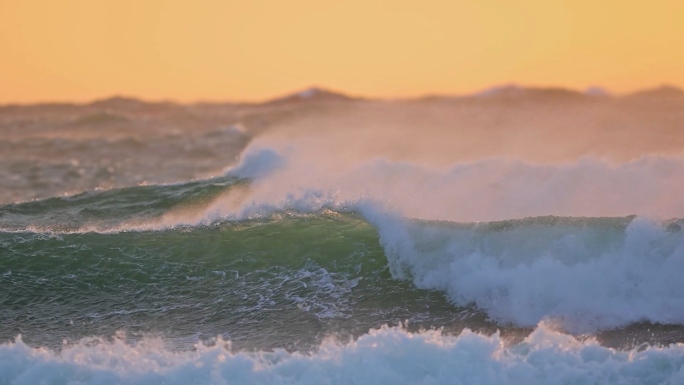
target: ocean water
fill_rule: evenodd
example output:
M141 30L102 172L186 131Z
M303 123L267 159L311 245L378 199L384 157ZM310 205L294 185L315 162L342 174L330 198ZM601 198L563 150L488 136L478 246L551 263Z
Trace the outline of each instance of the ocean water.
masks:
M4 138L0 144L0 384L601 384L684 384L684 199L683 117L677 108L653 111L653 104L637 105L602 98L593 101L496 103L329 101L246 106L149 104L120 98L81 106L4 107L0 112Z

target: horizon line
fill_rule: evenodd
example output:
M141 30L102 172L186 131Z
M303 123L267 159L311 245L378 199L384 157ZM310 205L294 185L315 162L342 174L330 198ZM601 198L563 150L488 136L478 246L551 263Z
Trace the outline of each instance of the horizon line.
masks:
M417 94L413 96L394 97L370 96L350 93L329 87L317 85L296 89L288 93L275 95L267 98L238 100L224 99L207 99L199 98L185 101L171 98L147 98L124 93L113 93L99 97L95 97L84 100L45 100L29 102L0 102L0 107L50 105L87 105L114 99L130 100L153 104L168 104L187 105L212 104L259 105L290 98L294 98L298 96L311 91L337 95L359 100L396 101L407 101L431 98L463 98L485 96L488 92L492 92L517 89L522 90L554 90L570 92L588 96L625 97L645 92L666 89L671 89L684 92L684 86L680 86L673 83L664 82L657 85L638 88L627 92L615 93L609 89L598 85L589 86L582 89L561 86L549 85L540 86L534 85L525 85L518 83L500 83L468 93L450 93L428 92ZM303 95L301 99L307 99Z

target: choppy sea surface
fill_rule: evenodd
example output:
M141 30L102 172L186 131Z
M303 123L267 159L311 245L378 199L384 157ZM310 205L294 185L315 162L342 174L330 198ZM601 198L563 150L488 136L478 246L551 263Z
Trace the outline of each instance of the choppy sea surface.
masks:
M0 115L0 384L310 384L684 384L684 198L684 118L677 100L581 98L554 95L478 100L365 101L325 95L308 101L289 98L262 105L179 105L112 98L87 105L3 106Z

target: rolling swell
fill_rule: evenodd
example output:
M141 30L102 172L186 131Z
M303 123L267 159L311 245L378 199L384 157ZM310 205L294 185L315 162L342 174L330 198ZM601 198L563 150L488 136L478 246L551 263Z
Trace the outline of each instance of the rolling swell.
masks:
M58 197L0 206L0 231L79 232L115 230L123 224L137 223L160 217L171 209L181 206L200 206L214 199L222 192L234 186L240 186L246 182L233 178L222 177L176 184L139 186L116 189L89 191L70 196Z

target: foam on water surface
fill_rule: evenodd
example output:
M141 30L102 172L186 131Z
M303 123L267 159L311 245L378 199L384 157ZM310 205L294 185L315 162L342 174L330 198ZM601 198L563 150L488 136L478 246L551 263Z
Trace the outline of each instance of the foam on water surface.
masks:
M77 344L64 346L60 352L27 346L20 340L0 345L0 383L23 385L43 383L88 384L274 384L543 384L664 384L675 385L684 382L684 345L678 344L662 347L644 346L632 351L620 351L602 347L592 339L581 340L555 331L541 323L534 332L521 342L509 344L497 334L486 336L466 330L458 336L443 335L438 331L411 333L399 327L386 327L371 331L354 341L344 342L328 339L311 353L291 353L284 350L247 352L233 351L230 344L220 339L212 346L198 345L194 351L175 352L165 348L162 340L143 340L133 345L116 338L112 340L88 339Z

